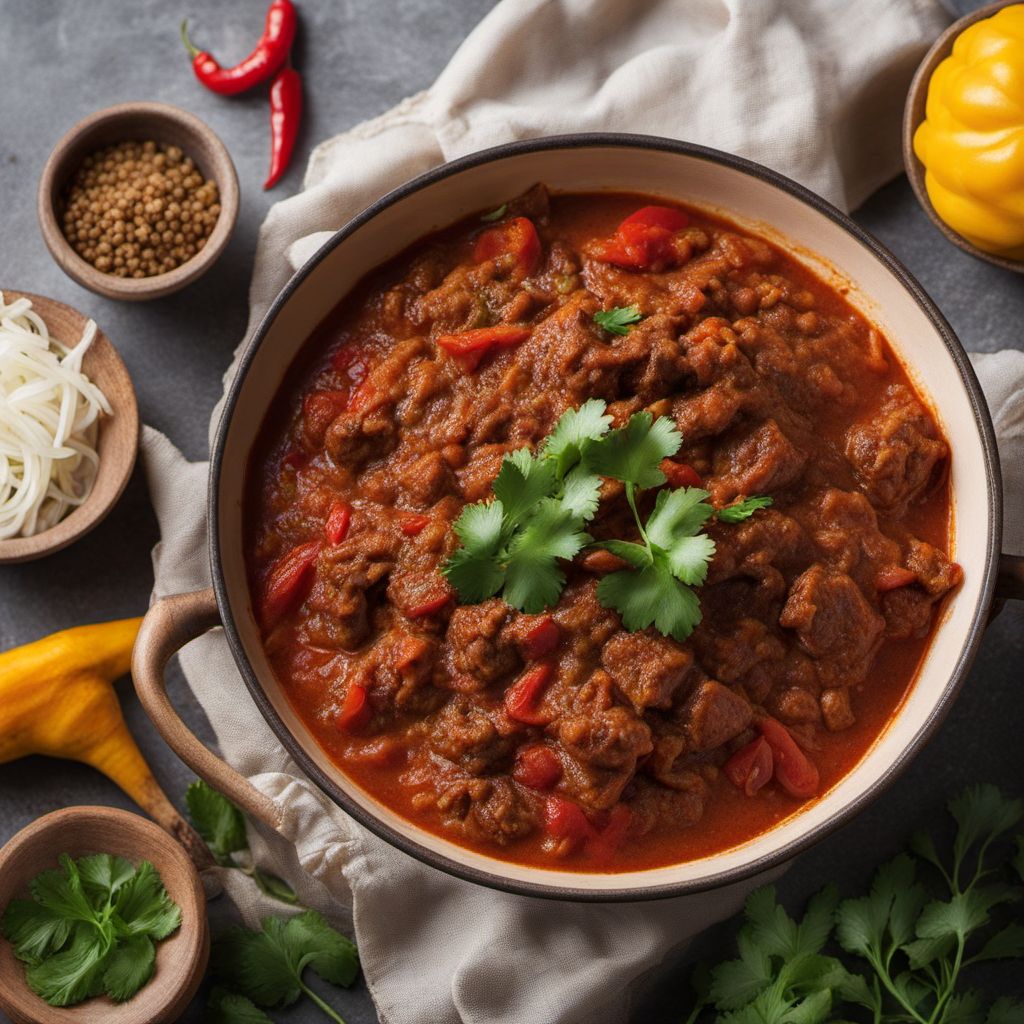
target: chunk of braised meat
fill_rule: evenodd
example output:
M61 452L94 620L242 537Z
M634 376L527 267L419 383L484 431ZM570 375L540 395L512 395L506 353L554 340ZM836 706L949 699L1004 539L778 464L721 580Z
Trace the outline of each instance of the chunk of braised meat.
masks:
M823 683L851 685L864 679L870 666L870 662L885 626L885 620L871 607L854 581L846 574L833 571L818 563L801 574L793 584L779 620L781 626L794 630L802 648L817 661L818 671Z
M430 719L427 743L435 753L454 763L471 775L490 774L508 768L515 747L514 728L500 710L485 708L475 701L461 694L456 694Z
M533 804L507 776L497 776L492 778L458 777L448 780L440 786L436 805L447 823L461 829L468 838L478 841L490 842L502 846L530 834L537 827L537 815Z
M596 809L607 809L617 802L623 789L633 776L638 760L652 751L651 729L632 709L610 702L610 679L598 679L593 686L584 689L574 707L560 717L557 724L557 736L567 754L565 761L565 785L581 803Z
M640 836L662 829L674 831L693 825L700 821L710 797L710 789L705 775L706 769L687 774L685 787L671 788L638 776L630 788L628 799L632 814L632 824L636 834Z
M628 393L636 397L640 405L648 405L668 393L688 374L688 363L679 336L684 324L682 319L661 314L656 314L645 319L631 329L626 338L636 360L626 377Z
M822 717L827 728L831 732L838 732L846 729L854 724L855 718L852 708L848 688L840 686L826 689L821 694L819 699Z
M397 713L408 712L423 714L433 710L444 700L444 694L431 685L438 656L438 642L436 638L395 627L387 631L372 646L359 666L359 675L370 692L373 706L377 709L388 708Z
M764 494L773 495L799 480L807 460L806 454L795 447L774 419L768 419L752 431L722 445L716 450L714 458L714 477L707 483L713 502L717 505L727 504L742 495Z
M676 790L691 791L700 783L702 765L694 763L694 756L701 757L700 753L694 751L682 729L670 720L659 717L652 718L653 752L644 762L643 771L654 778L663 785Z
M690 748L695 751L711 751L730 741L749 727L753 718L753 708L745 697L719 682L711 679L700 682L686 703L679 711L677 717Z
M859 482L873 505L887 513L898 513L924 492L933 479L936 468L948 455L947 444L936 436L934 422L923 406L908 388L896 383L888 388L882 407L873 413L867 421L855 425L847 433L845 451Z
M807 688L800 686L789 686L777 690L769 703L769 709L773 716L787 725L797 725L821 722L822 711L817 694L817 687Z
M894 639L918 638L926 635L931 627L934 605L962 582L963 572L958 564L950 562L943 552L927 542L910 537L904 567L915 576L911 583L886 591L880 595L881 609L885 619L887 635Z
M501 634L511 610L507 604L496 597L480 604L459 606L452 612L444 642L444 661L450 677L449 684L452 688L471 692L481 690L518 669L521 660L515 644Z
M400 540L389 530L369 530L351 534L339 544L324 547L319 557L316 576L307 604L310 614L304 626L308 641L318 646L355 650L367 639L371 628L367 596L368 591L386 579L391 572L398 554Z
M597 581L590 579L568 584L552 614L564 638L562 648L569 655L561 660L560 679L568 686L577 686L583 683L593 662L611 636L621 628L621 620L615 612L602 607L597 597Z
M697 653L701 667L718 679L730 684L743 683L746 690L755 700L763 701L774 682L775 667L785 654L785 645L762 619L746 615L722 617L707 614L689 640Z
M674 696L693 666L693 655L676 642L651 629L641 632L618 631L604 646L601 656L601 664L610 675L619 691L632 705L640 715L649 707L669 708Z

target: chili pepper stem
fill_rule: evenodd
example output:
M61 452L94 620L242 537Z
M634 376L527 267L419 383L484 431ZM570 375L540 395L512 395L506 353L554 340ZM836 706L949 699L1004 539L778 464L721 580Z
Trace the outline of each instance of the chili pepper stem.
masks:
M186 18L182 20L180 31L182 41L193 60L200 52L190 40L187 29L188 19Z

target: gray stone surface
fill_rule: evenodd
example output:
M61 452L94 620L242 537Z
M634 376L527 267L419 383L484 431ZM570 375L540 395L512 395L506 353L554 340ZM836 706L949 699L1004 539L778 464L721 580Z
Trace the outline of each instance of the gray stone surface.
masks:
M97 318L122 353L134 378L144 420L169 434L190 458L203 458L209 413L221 390L221 377L245 325L247 287L257 229L271 202L299 188L304 160L312 143L383 111L402 97L428 85L472 26L491 6L490 0L305 0L296 61L306 77L307 114L294 167L273 194L260 191L267 163L267 111L263 95L227 100L207 94L194 80L177 36L180 17L190 15L194 38L229 62L241 57L261 26L263 4L241 0L167 2L160 0L0 0L0 286L32 290L63 300ZM176 296L143 305L125 305L98 298L67 279L49 259L35 221L35 185L49 149L71 124L93 110L128 98L172 102L200 115L221 135L236 161L243 193L239 223L228 251L206 279ZM933 819L947 794L968 781L991 780L1020 793L1021 664L1024 659L1024 626L1020 608L1009 608L992 625L963 694L936 738L890 791L852 824L799 859L780 886L793 907L828 880L848 889L862 885L874 864L896 850L912 829ZM146 607L151 581L149 553L157 531L138 472L118 508L100 528L72 548L44 562L0 569L0 650L74 624L136 614ZM1023 347L1024 295L1021 278L973 260L944 241L923 216L902 177L872 197L856 217L908 263L971 350ZM100 775L71 763L33 758L0 767L0 842L49 809L81 803L132 805ZM126 680L119 687L129 722L167 791L178 800L192 775L169 753L142 713ZM672 963L652 981L634 1021L671 1021L684 1016L684 971ZM376 1020L363 985L333 998L349 1024ZM186 717L205 735L209 729L178 678L172 687ZM996 970L987 981L993 993L1024 994L1021 978ZM702 939L696 951L721 956L731 930L723 926ZM312 1022L321 1016L299 1009L274 1015L285 1022ZM199 1021L195 1007L182 1019Z

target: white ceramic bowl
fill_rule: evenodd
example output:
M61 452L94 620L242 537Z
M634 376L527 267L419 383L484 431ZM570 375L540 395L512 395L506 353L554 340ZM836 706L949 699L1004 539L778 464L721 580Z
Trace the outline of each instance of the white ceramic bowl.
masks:
M163 733L194 767L274 825L275 812L238 777L217 765L185 730L159 694L156 667L180 641L219 618L258 709L309 776L352 816L399 848L443 870L480 883L525 894L577 900L632 900L678 895L720 886L763 871L823 837L880 793L930 736L951 704L980 642L994 590L1001 538L1001 486L991 422L977 382L964 351L938 310L894 257L835 208L784 177L745 160L679 142L639 136L581 135L518 143L473 155L429 172L380 200L339 232L305 266L278 297L250 343L229 393L211 461L209 535L216 595L194 595L153 613L137 663L140 691ZM388 809L331 763L289 703L264 654L250 603L242 541L243 479L254 437L290 363L312 331L364 274L426 234L481 209L496 206L540 180L556 191L633 191L684 201L718 212L790 249L825 279L847 288L850 301L890 339L923 394L930 399L952 448L951 491L957 529L953 555L965 568L964 584L947 604L914 687L891 723L853 770L819 799L768 832L714 856L654 869L611 874L570 872L509 863L463 847L425 831Z

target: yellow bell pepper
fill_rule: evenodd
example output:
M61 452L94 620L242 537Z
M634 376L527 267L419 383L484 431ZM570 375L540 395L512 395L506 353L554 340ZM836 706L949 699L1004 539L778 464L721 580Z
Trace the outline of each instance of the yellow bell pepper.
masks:
M937 66L929 82L925 118L914 135L914 150L926 169L926 189L936 213L947 225L982 250L1013 259L1024 259L1024 4L1014 4L970 26L957 37L950 55Z

